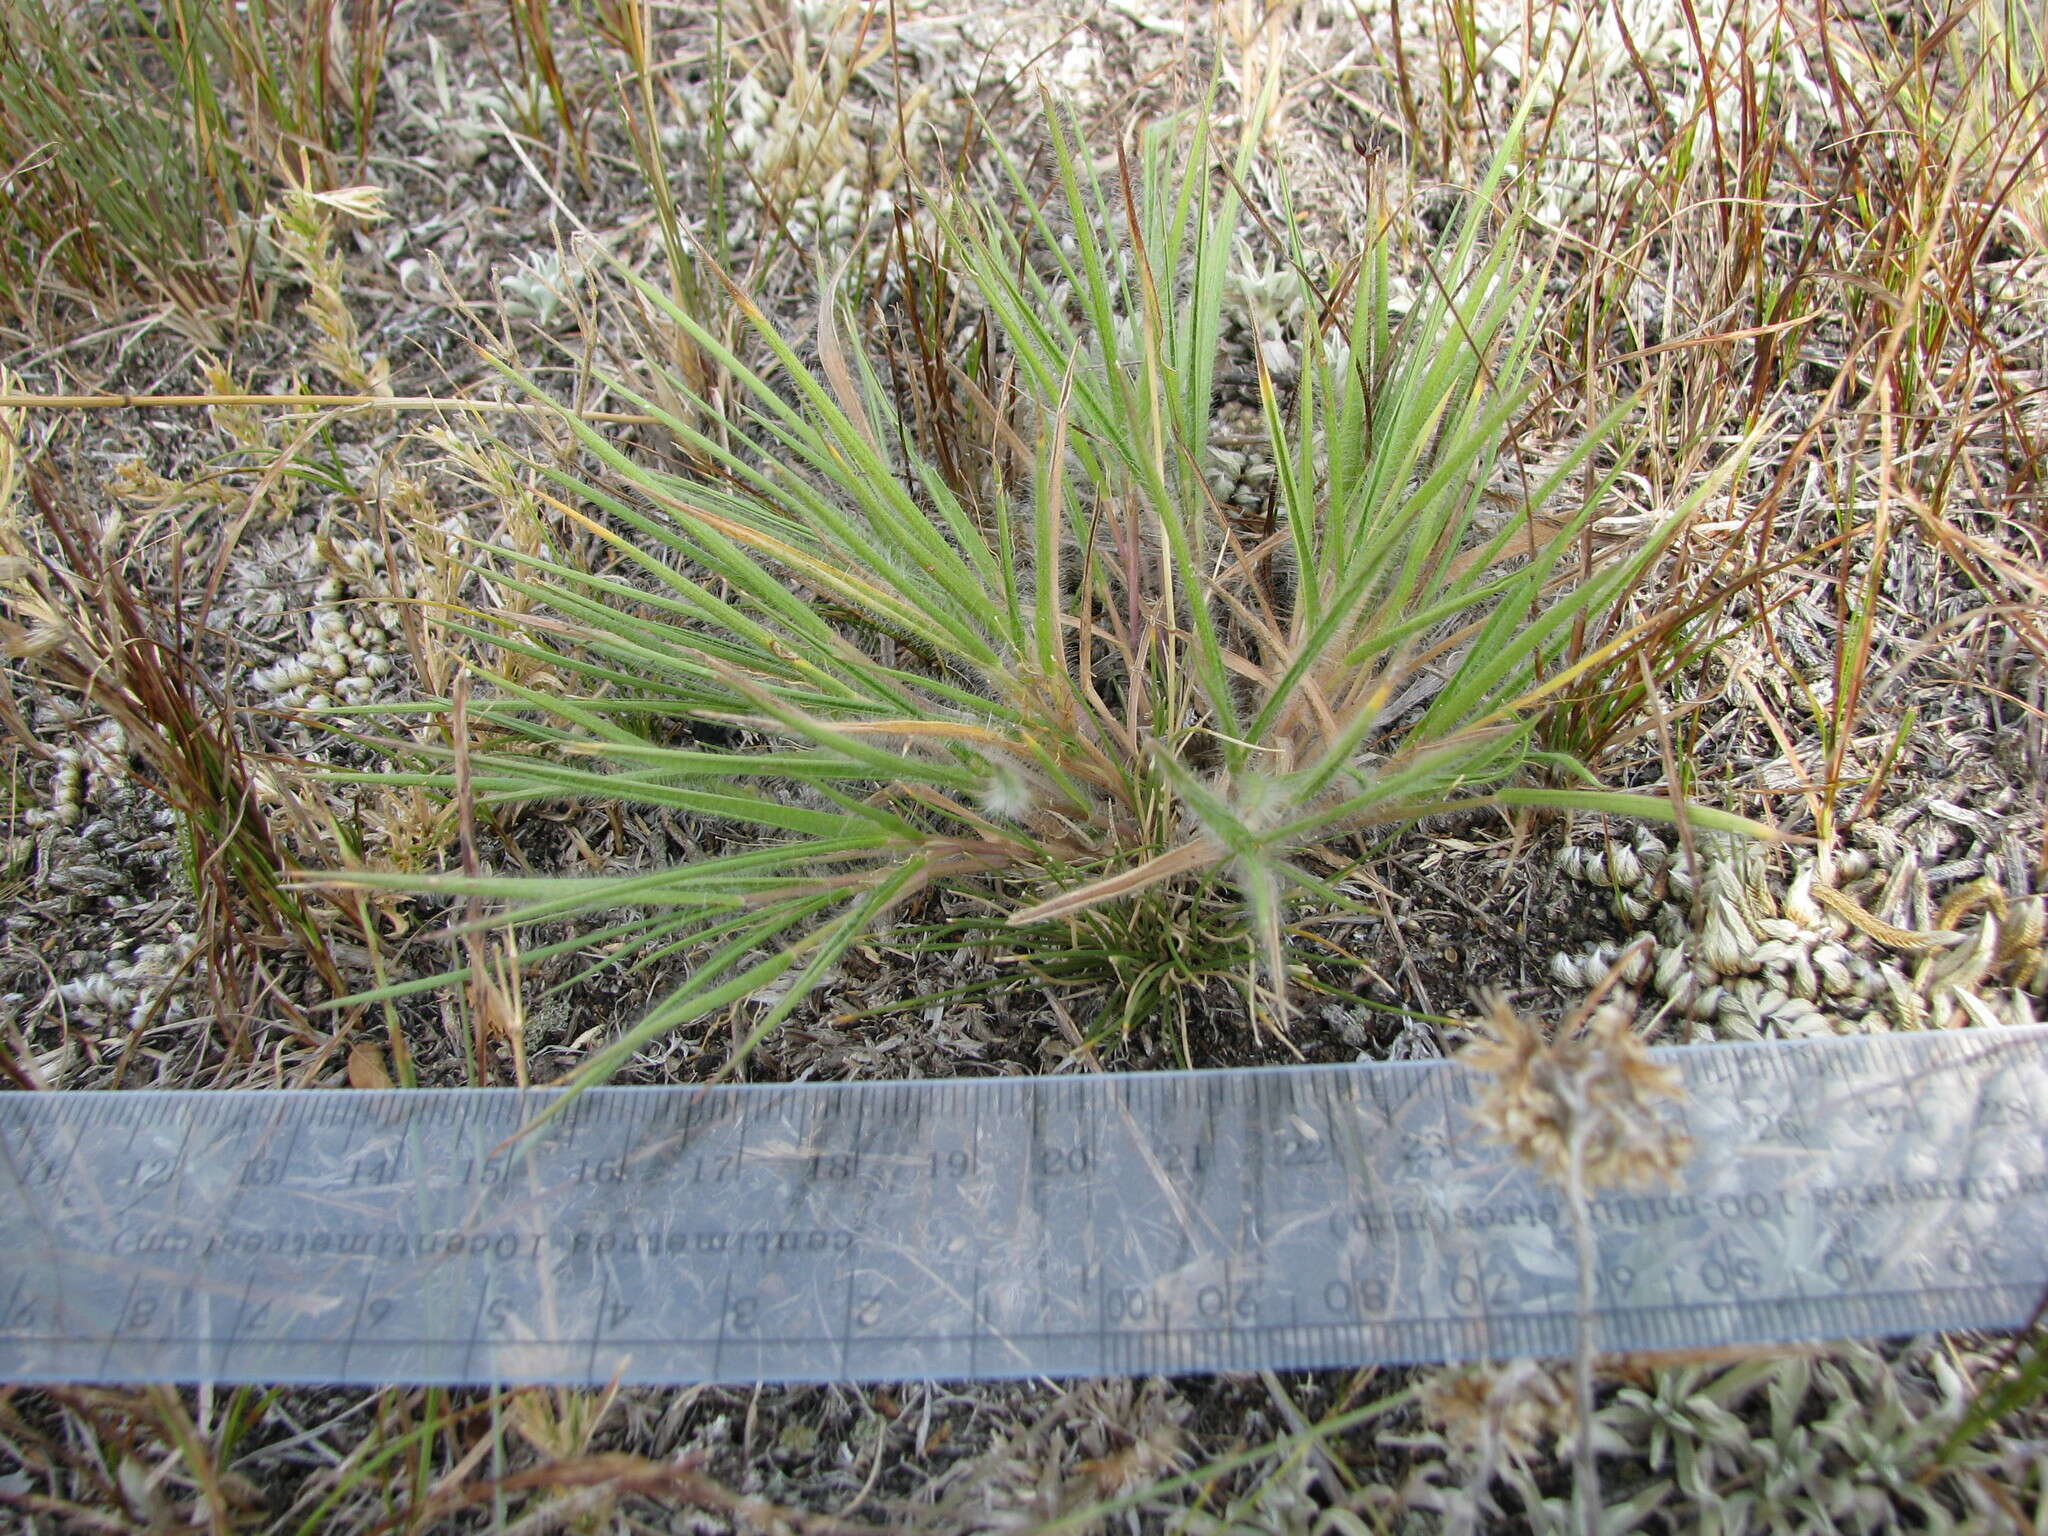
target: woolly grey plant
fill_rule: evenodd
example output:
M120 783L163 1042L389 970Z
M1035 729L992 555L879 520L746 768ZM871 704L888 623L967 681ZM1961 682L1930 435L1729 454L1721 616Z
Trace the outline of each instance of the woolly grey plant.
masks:
M1648 1472L1667 1478L1691 1528L1713 1536L1762 1536L1787 1530L1954 1531L2009 1529L2010 1504L1980 1472L1998 1459L1990 1449L1973 1450L1947 1478L1935 1454L1954 1430L1982 1431L1969 1423L1969 1384L1953 1359L1957 1344L1932 1337L1906 1345L1895 1357L1863 1343L1837 1343L1819 1351L1747 1360L1731 1366L1675 1365L1656 1371L1641 1385L1624 1385L1598 1415L1608 1439L1640 1456Z
M1474 192L1419 301L1396 318L1390 239L1375 241L1347 273L1344 303L1302 284L1325 328L1308 333L1291 399L1260 368L1264 423L1278 486L1269 529L1240 527L1205 481L1227 264L1239 235L1236 193L1217 189L1203 116L1148 128L1111 175L1083 157L1073 123L1049 108L1055 212L1034 202L1023 167L1005 161L1023 216L960 199L937 209L943 258L983 311L1015 400L978 396L996 453L980 486L943 475L874 361L852 343L829 282L815 320L815 366L732 280L726 294L764 363L756 368L652 284L638 290L729 382L716 402L674 376L639 407L662 421L686 470L651 468L586 420L562 415L585 451L581 470L544 465L557 514L611 547L614 572L496 548L492 584L521 598L518 618L470 620L473 636L573 684L557 692L481 675L466 710L467 788L484 804L570 798L671 810L722 824L735 851L637 874L579 878L350 874L350 883L443 892L500 904L496 924L598 919L596 928L526 954L593 953L597 966L687 958L687 976L642 1019L590 1059L577 1080L598 1082L659 1034L751 998L762 1000L753 1040L788 1016L849 948L921 891L968 886L1005 917L1020 947L1055 947L1090 912L1172 888L1235 901L1253 1016L1284 1028L1289 902L1340 899L1310 855L1357 833L1461 807L1538 805L1670 818L1668 800L1524 783L1544 701L1593 663L1557 664L1573 625L1622 593L1698 498L1624 557L1584 569L1578 536L1613 484L1615 419L1597 423L1502 516L1483 500L1531 392L1540 281L1500 204L1513 143ZM422 746L398 781L455 791L451 753ZM1706 826L1753 827L1737 817L1695 811ZM439 986L456 971L373 995Z

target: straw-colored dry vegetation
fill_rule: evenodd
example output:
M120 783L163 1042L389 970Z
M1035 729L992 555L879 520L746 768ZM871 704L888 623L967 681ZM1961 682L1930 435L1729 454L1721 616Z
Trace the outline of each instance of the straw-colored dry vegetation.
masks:
M1498 1079L1487 1112L1517 1146L1602 1148L1593 1181L1677 1159L1641 1106L1666 1088L1641 1043L2013 1025L2043 1018L2047 684L2048 75L2038 10L2001 0L1943 10L1760 0L1315 0L1031 6L996 0L507 0L13 0L0 10L0 627L5 775L0 1067L13 1090L884 1078L1470 1055ZM677 1391L0 1390L0 1525L29 1531L1428 1530L2048 1531L2041 1353L2024 1341L1934 1338L1763 1356L1592 1360L1297 1378ZM1576 1136L1534 1086L1574 1080L1605 1119Z

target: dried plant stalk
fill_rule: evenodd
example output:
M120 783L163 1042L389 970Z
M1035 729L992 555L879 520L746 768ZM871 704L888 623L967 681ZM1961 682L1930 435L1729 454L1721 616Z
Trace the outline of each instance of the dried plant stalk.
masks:
M1602 1502L1593 1439L1593 1310L1596 1294L1596 1255L1587 1207L1589 1190L1601 1186L1639 1186L1671 1180L1690 1154L1690 1139L1658 1107L1683 1093L1677 1072L1654 1061L1632 1027L1636 1009L1626 995L1604 1002L1620 967L1547 1040L1541 1024L1517 1012L1498 994L1489 999L1482 1037L1464 1049L1459 1060L1491 1078L1474 1113L1487 1132L1566 1193L1577 1259L1579 1329L1575 1365L1578 1427L1575 1456L1576 1494L1583 1530L1596 1536Z

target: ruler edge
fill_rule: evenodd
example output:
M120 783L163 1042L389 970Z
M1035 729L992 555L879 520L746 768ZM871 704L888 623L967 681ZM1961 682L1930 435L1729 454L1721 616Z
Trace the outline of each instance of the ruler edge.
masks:
M746 1083L598 1085L579 1090L570 1086L353 1089L344 1087L16 1090L0 1093L0 1121L17 1111L56 1114L118 1104L159 1106L167 1114L200 1107L223 1110L267 1105L282 1109L321 1103L353 1103L370 1110L382 1105L464 1104L486 1111L510 1104L530 1104L543 1110L568 1097L569 1109L588 1119L584 1105L652 1103L678 1099L776 1099L786 1097L865 1097L889 1094L1001 1090L1028 1094L1057 1086L1076 1092L1080 1085L1224 1084L1258 1080L1340 1079L1360 1076L1429 1074L1462 1065L1455 1055L1417 1060L1361 1060L1345 1063L1291 1063L1238 1067L1102 1072ZM1937 1053L1984 1057L2048 1045L2048 1022L1994 1029L1888 1031L1818 1037L1650 1046L1651 1059L1673 1068L1712 1060L1885 1050L1889 1042L1918 1043Z

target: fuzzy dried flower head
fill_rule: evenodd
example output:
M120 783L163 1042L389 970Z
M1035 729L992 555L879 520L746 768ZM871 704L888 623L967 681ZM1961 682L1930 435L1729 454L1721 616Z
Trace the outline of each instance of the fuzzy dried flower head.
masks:
M1546 1447L1562 1445L1576 1432L1578 1420L1564 1366L1525 1359L1442 1369L1429 1375L1419 1387L1418 1406L1426 1422L1441 1436L1455 1464L1469 1471L1482 1486L1510 1462L1526 1463Z
M1460 1052L1457 1059L1491 1079L1474 1113L1486 1130L1523 1160L1560 1184L1570 1185L1574 1144L1584 1188L1669 1180L1690 1153L1690 1139L1660 1113L1656 1101L1682 1094L1677 1073L1654 1062L1632 1029L1633 1009L1615 1002L1597 1008L1579 1029L1569 1020L1553 1038L1496 995L1479 1025L1484 1035Z

